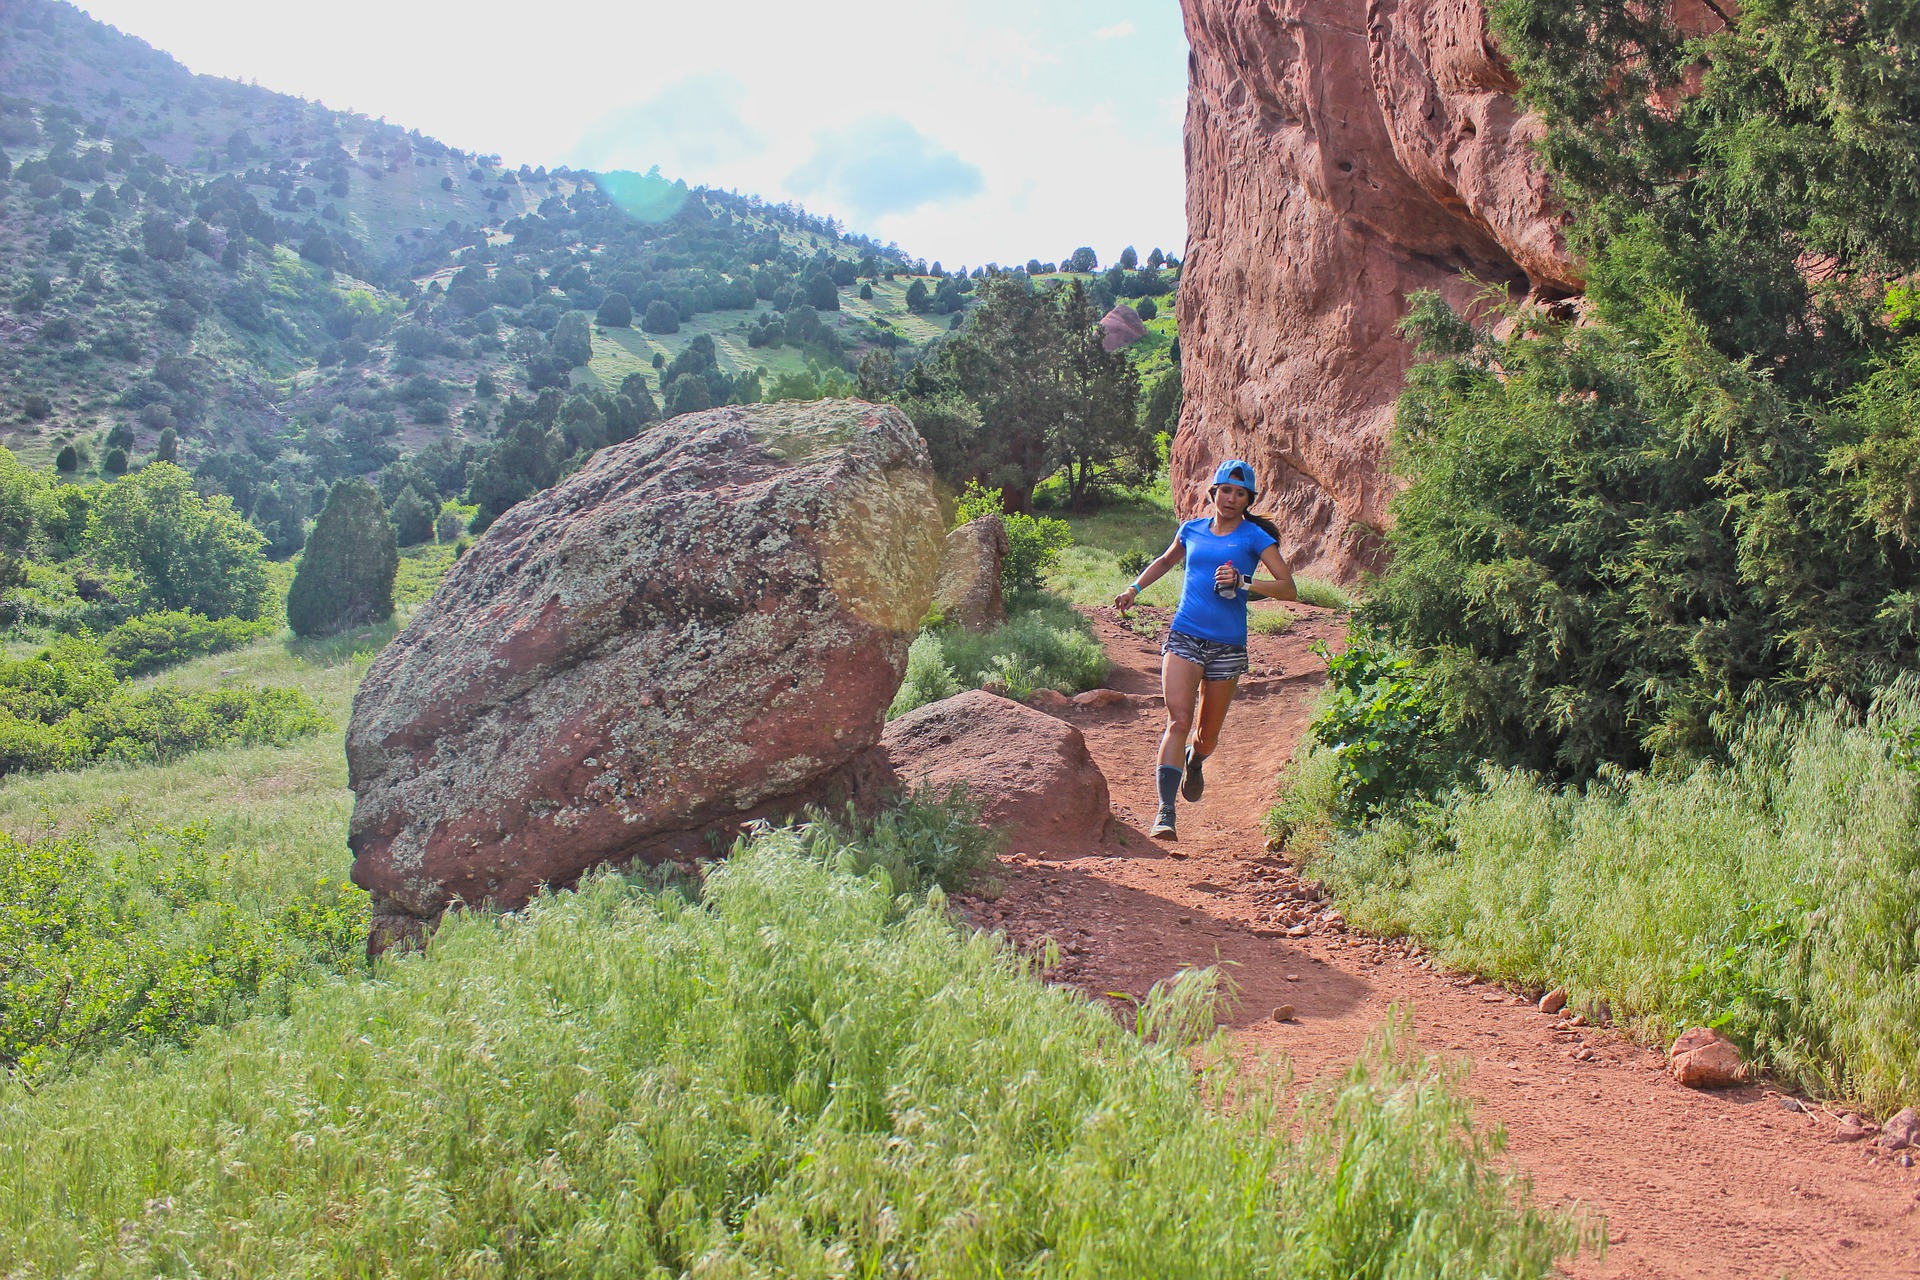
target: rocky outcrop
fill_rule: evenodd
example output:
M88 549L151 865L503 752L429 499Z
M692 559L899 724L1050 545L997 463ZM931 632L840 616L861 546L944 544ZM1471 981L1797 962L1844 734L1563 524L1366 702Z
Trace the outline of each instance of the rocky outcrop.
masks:
M983 690L973 690L920 708L888 723L882 742L886 761L903 786L964 784L972 798L981 805L983 822L1005 831L1015 852L1059 852L1091 847L1103 839L1110 817L1110 796L1105 776L1091 757L1081 731L1058 718Z
M1178 299L1185 399L1171 460L1176 503L1183 518L1198 512L1215 462L1233 455L1253 462L1263 488L1257 507L1283 526L1283 550L1297 566L1347 579L1373 562L1393 487L1386 468L1386 433L1412 352L1396 330L1410 293L1431 288L1464 308L1487 286L1549 300L1579 291L1582 283L1561 239L1562 222L1530 151L1539 129L1510 96L1517 84L1491 43L1480 0L1182 0L1191 53L1187 125L1188 245Z
M598 455L575 476L509 510L455 566L433 598L374 662L356 697L348 738L355 881L373 893L378 940L408 934L455 902L518 907L542 885L567 886L595 864L700 853L744 822L835 790L870 790L882 781L871 754L904 671L906 649L930 600L942 530L924 443L899 411L849 400L722 408L672 419Z
M1001 568L1012 546L1003 519L989 514L957 527L947 533L933 598L945 621L975 632L986 632L1006 622Z
M1101 319L1103 351L1111 353L1141 340L1148 334L1144 323L1135 309L1130 305L1122 303L1114 306Z

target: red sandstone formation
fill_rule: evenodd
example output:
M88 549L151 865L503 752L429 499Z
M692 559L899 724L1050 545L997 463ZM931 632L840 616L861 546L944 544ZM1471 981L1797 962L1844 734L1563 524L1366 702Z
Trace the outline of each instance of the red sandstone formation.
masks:
M433 598L374 662L356 697L346 745L355 805L349 830L354 880L374 894L374 947L420 932L453 902L519 907L542 885L567 886L597 863L707 854L706 836L840 792L875 793L888 782L875 752L913 635L930 602L943 534L924 442L899 410L849 400L723 408L676 418L599 454L576 475L509 510L453 568Z
M1582 287L1560 237L1561 222L1529 148L1539 129L1510 96L1516 83L1491 44L1480 0L1182 0L1192 55L1186 131L1189 239L1179 300L1185 400L1171 463L1176 502L1183 518L1195 514L1216 461L1235 455L1253 462L1264 490L1256 507L1283 526L1283 548L1296 566L1348 579L1372 562L1393 489L1386 468L1386 433L1412 352L1396 331L1410 293L1432 288L1462 307L1488 284L1542 297L1567 296Z
M1143 339L1148 332L1138 313L1132 306L1122 303L1114 306L1100 321L1103 332L1103 349L1110 353Z
M1109 789L1104 774L1091 758L1081 730L1053 716L983 690L972 690L913 711L886 725L882 746L888 765L901 784L965 785L986 824L1004 831L1014 851L1059 853L1096 846L1105 834L1110 817Z

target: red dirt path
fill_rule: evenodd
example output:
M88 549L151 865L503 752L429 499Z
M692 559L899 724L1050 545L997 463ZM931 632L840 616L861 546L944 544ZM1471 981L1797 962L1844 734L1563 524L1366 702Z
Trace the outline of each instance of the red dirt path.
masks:
M1662 1072L1662 1057L1605 1029L1560 1030L1521 996L1429 966L1418 949L1317 924L1306 938L1285 936L1293 920L1328 905L1307 902L1286 856L1265 851L1260 826L1278 773L1301 737L1325 667L1308 649L1313 639L1338 640L1345 620L1327 611L1292 605L1300 620L1282 637L1254 637L1254 666L1226 722L1201 804L1180 806L1180 840L1164 847L1144 836L1154 811L1153 750L1162 720L1156 642L1123 627L1111 610L1096 610L1095 626L1115 665L1108 685L1130 696L1116 706L1059 713L1083 731L1114 792L1113 836L1103 848L1075 853L1015 848L1002 858L998 900L957 899L965 914L1028 945L1050 936L1062 947L1063 963L1051 976L1094 994L1123 990L1138 995L1187 964L1227 963L1242 995L1230 1021L1249 1055L1285 1053L1303 1081L1352 1061L1395 1004L1410 1007L1422 1048L1467 1060L1481 1124L1505 1126L1511 1158L1530 1175L1542 1203L1581 1204L1605 1216L1610 1242L1604 1261L1583 1254L1571 1274L1586 1277L1920 1276L1920 1173L1869 1146L1836 1142L1837 1116L1787 1110L1777 1089L1760 1086L1710 1093L1681 1088ZM1280 1025L1269 1016L1282 1001L1296 1006L1297 1020Z

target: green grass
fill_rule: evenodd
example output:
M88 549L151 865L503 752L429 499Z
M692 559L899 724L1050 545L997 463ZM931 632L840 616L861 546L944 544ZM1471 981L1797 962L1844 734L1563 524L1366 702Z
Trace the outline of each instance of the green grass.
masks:
M1346 1078L1289 1107L1218 1044L1192 1058L1186 1045L1212 1028L1216 975L1188 970L1150 995L1132 1029L1078 995L1045 985L995 938L954 929L937 894L922 901L833 865L795 831L768 832L712 872L698 905L605 876L508 919L471 915L448 921L428 953L382 963L371 981L334 980L301 994L290 1017L254 1019L146 1064L116 1061L37 1091L0 1094L0 1136L12 1173L0 1182L0 1270L12 1275L308 1274L611 1276L827 1276L1542 1277L1583 1238L1569 1219L1529 1208L1525 1185L1499 1171L1499 1137L1476 1136L1453 1078L1410 1055L1397 1028Z
M1480 788L1457 791L1436 808L1343 834L1331 831L1332 753L1316 750L1295 769L1288 799L1272 818L1277 835L1287 828L1354 924L1369 931L1416 936L1449 964L1532 990L1565 985L1576 1009L1606 1002L1614 1018L1657 1047L1687 1025L1718 1024L1765 1067L1795 1086L1890 1111L1920 1096L1920 831L1920 787L1911 746L1920 700L1903 690L1889 694L1865 724L1832 712L1766 715L1747 728L1727 767L1705 766L1685 777L1610 774L1586 791L1556 791L1519 772L1488 771Z
M1063 552L1047 579L1047 588L1082 607L1106 606L1132 582L1134 575L1121 567L1121 558L1129 553L1155 558L1171 543L1178 526L1164 482L1149 491L1105 504L1099 510L1085 514L1061 513L1073 533L1073 544ZM1145 603L1173 607L1178 603L1184 580L1184 568L1177 566L1149 587L1140 599Z
M1295 580L1297 598L1304 603L1337 610L1352 611L1356 606L1356 598L1342 587L1329 581L1305 575L1296 575Z
M988 687L1023 701L1037 689L1049 688L1068 695L1096 687L1105 679L1110 664L1087 619L1059 596L1037 591L1010 599L1006 624L980 635L952 626L923 632L910 648L907 674L888 713L894 717L968 689Z

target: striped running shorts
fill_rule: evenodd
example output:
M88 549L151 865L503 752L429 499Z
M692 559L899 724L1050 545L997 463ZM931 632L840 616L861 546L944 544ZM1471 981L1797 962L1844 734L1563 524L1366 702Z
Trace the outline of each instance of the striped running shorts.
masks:
M1178 657L1200 666L1207 681L1233 680L1246 673L1249 667L1248 650L1245 645L1233 645L1200 638L1178 631L1170 631L1162 646L1162 653Z

